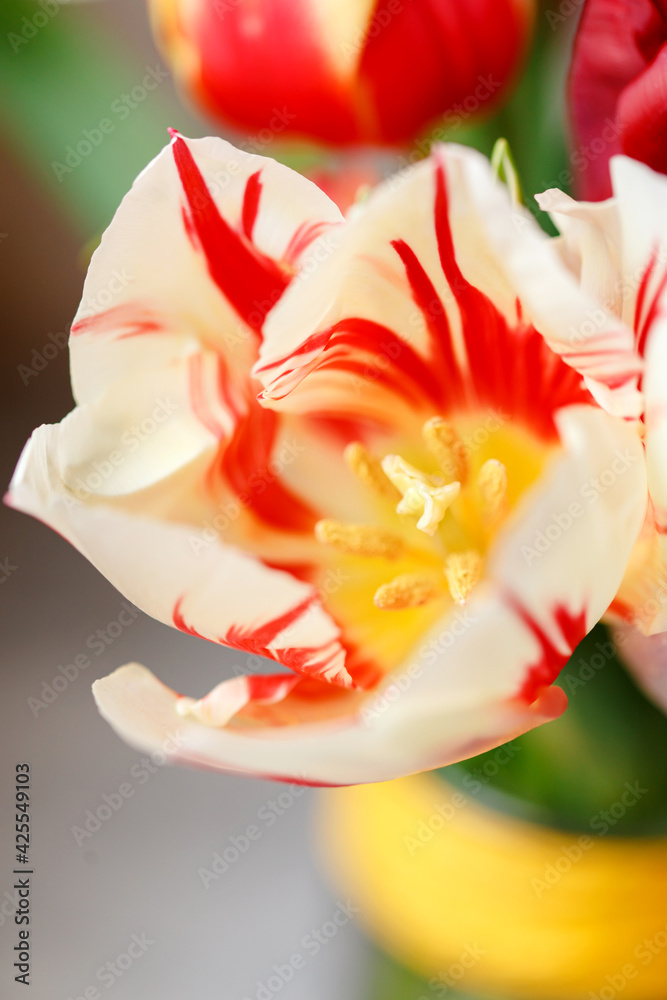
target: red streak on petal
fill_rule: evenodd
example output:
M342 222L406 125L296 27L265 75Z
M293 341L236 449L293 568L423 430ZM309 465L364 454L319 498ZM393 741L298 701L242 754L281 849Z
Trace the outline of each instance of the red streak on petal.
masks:
M248 628L244 626L232 626L219 641L224 644L243 651L267 657L300 674L320 680L324 680L323 676L340 657L340 646L337 640L330 640L319 646L308 647L288 645L278 650L270 650L268 645L284 631L293 625L315 605L319 603L318 593L314 590L302 602L280 616L254 628ZM326 681L348 688L354 686L344 669Z
M253 231L257 216L262 189L260 174L259 170L247 179L244 195L242 214L242 225L244 234L250 242L253 238Z
M249 775L249 772L243 772L249 776L253 776L271 781L288 783L305 787L322 788L333 788L350 787L352 783L338 783L309 780L294 777L265 773L253 775Z
M320 221L302 222L293 235L284 254L284 258L285 262L293 266L307 247L324 232L331 227L331 223Z
M224 429L208 408L206 396L203 385L203 358L201 354L195 354L189 359L188 372L189 391L192 408L195 415L202 425L208 430L219 440L224 437Z
M353 680L356 687L362 690L372 690L385 676L385 671L354 642L342 635L339 641L346 651L345 667Z
M635 330L637 337L637 351L640 357L644 358L647 340L652 327L658 317L660 300L667 286L667 269L663 274L643 318L642 313L648 285L657 261L657 251L655 248L651 254L651 258L642 278L638 294L635 312Z
M243 504L264 522L282 531L312 531L318 515L279 480L280 469L274 466L272 455L280 418L275 412L262 408L253 399L246 414L239 418L232 438L221 446L221 453L216 460L222 473Z
M274 261L262 254L245 238L236 232L222 217L207 187L203 177L186 142L175 134L172 148L176 165L189 208L192 225L207 261L209 272L213 280L227 300L250 328L258 332L261 328L266 314L278 300L289 282L289 278Z
M349 689L356 686L344 669L333 677L324 679L323 674L332 667L340 655L340 643L334 638L321 645L311 647L287 646L278 650L268 649L270 643L307 613L319 600L317 592L313 590L306 598L283 614L258 626L232 625L223 636L215 639L204 635L186 622L182 610L185 594L177 600L172 613L173 625L184 633L221 644L242 651L266 657L302 675L325 683L327 687L331 684ZM251 691L262 691L262 681L268 679L265 675L249 675L253 685ZM293 679L283 677L284 684Z
M309 563L288 563L274 562L263 559L263 562L268 568L287 572L297 579L309 584L313 583L314 577L317 571L317 567L313 564Z
M250 700L266 704L274 704L284 699L302 680L298 677L281 674L273 675L247 675L246 680Z
M304 364L297 364L281 373L267 391L271 398L283 398L277 394L289 381L289 392L314 369L320 370L328 368L351 372L362 378L369 379L368 370L372 370L371 382L382 384L418 406L431 402L436 407L441 404L443 392L440 382L425 359L391 329L374 321L357 317L346 317L325 330L312 335L292 352L259 368L258 372L273 370L306 354L313 353L314 357ZM289 380L296 373L296 380Z
M326 329L311 335L293 351L273 361L260 366L256 369L257 373L269 371L279 367L293 359L312 352L318 352L327 344L331 334L331 329ZM291 369L283 375L291 374L294 369Z
M657 250L655 246L651 252L649 262L646 267L642 276L635 305L635 310L633 328L636 334L639 334L641 320L648 284L654 272L657 261Z
M629 623L633 622L636 614L636 610L633 606L617 597L615 597L608 609L608 613L616 616Z
M102 333L115 333L119 339L141 335L159 333L164 332L164 326L146 310L142 309L137 303L119 305L81 319L72 325L70 332L72 337L78 336L89 333L95 334Z
M243 626L231 626L221 641L227 645L243 651L270 656L274 655L267 652L267 646L277 635L296 622L301 616L305 614L318 599L316 592L311 592L302 601L281 615L254 628L250 628Z
M446 372L446 383L450 393L450 401L455 404L460 403L463 396L459 366L455 356L450 325L444 306L431 280L411 247L402 240L393 240L392 245L403 262L411 289L414 301L422 313L431 336L438 363L444 375Z
M519 320L516 326L511 326L489 298L464 277L457 262L449 217L448 198L444 168L440 163L436 169L435 226L441 266L459 308L469 369L469 403L488 407L497 407L509 417L521 421L548 440L557 436L553 416L559 408L576 403L593 403L592 398L583 385L581 376L550 349L539 332L534 327ZM516 302L517 316L522 315L521 302ZM450 378L450 372L446 369L443 377ZM446 344L444 358L450 357Z
M238 418L240 414L236 401L232 398L231 389L232 378L226 362L222 354L217 354L217 387L220 398L225 406L234 417Z
M381 365L373 366L373 381L377 381L382 375L392 371L396 386L400 386L400 393L408 398L427 399L437 405L442 397L442 389L427 361L391 329L383 325L367 319L356 317L349 317L334 324L330 329L331 336L324 350L338 353L341 348L350 348L356 352L361 351L383 360ZM372 360L360 358L357 354L353 361L362 369L374 364ZM352 358L349 354L342 357Z
M576 646L586 634L586 608L573 615L563 605L558 605L553 612L553 617L569 650L565 655L556 648L538 623L528 610L521 605L515 597L510 596L507 601L531 632L541 647L541 656L538 661L530 665L523 683L518 693L518 697L529 705L533 704L544 688L553 682Z
M187 624L181 610L185 595L183 595L177 600L172 613L172 618L174 626L179 630L187 634L195 636L204 639L208 638L204 636L191 626Z

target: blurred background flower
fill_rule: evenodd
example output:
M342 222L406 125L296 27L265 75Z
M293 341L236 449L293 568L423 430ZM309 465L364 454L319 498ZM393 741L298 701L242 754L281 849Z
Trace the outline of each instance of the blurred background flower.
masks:
M611 156L622 152L662 172L667 172L667 8L663 0L588 0L577 32L569 82L570 115L573 133L573 157L578 195L584 199L599 200L612 195L608 164Z
M256 130L310 137L329 143L407 144L413 140L438 116L446 115L446 126L459 115L489 114L507 92L508 84L516 77L531 32L535 0L411 0L301 0L149 0L156 34L176 75L191 98L217 120L252 133Z

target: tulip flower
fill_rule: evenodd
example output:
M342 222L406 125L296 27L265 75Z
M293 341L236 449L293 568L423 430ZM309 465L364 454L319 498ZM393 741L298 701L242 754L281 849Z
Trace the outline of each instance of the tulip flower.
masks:
M598 204L578 203L556 190L537 197L562 233L561 255L586 291L597 298L599 305L588 321L597 330L613 316L624 322L631 344L626 373L620 372L606 398L601 394L602 404L631 420L640 416L637 431L644 440L648 475L649 504L645 521L619 592L609 610L608 617L614 623L618 648L648 694L667 711L667 245L667 177L621 155L610 162L614 198ZM563 324L553 338L560 338L569 362L583 372L589 363L586 348L574 329Z
M642 439L627 414L641 398L633 332L596 297L564 258L563 242L549 239L512 199L479 152L449 145L377 187L346 219L320 189L282 165L235 149L221 139L188 140L175 133L171 144L137 178L93 256L70 341L75 410L59 424L34 431L11 482L10 503L50 524L81 551L134 604L162 622L249 655L249 663L272 669L224 679L201 699L174 692L138 663L122 667L94 685L99 710L123 738L146 751L162 750L172 762L314 784L379 781L451 763L493 747L561 714L568 700L554 680L574 648L613 602L643 524L648 500ZM120 267L130 280L109 295L110 281Z
M569 98L574 144L571 160L576 172L578 194L584 199L599 200L611 196L609 161L614 154L623 153L667 174L667 24L664 5L660 0L587 0L578 29L570 72Z
M185 91L212 116L253 135L248 146L258 153L277 136L293 134L336 144L360 143L401 144L410 142L436 117L446 115L445 123L462 121L497 104L515 75L529 37L534 13L534 0L414 0L343 0L193 0L151 0L150 9L157 38Z

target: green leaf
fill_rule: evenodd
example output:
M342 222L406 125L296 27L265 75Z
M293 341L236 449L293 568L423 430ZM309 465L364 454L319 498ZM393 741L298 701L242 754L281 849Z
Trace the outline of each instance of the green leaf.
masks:
M445 779L469 790L473 781L481 783L478 798L498 808L519 813L549 825L587 831L602 811L624 812L620 817L610 816L608 835L643 835L667 831L667 717L641 693L618 658L606 628L599 624L581 643L557 680L568 696L569 706L561 717L511 742L512 756L492 751L440 771ZM629 784L642 790L637 802L625 810L617 805Z

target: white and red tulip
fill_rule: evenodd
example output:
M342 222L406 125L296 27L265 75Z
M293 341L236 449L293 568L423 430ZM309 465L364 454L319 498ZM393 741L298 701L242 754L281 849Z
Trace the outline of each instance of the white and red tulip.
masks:
M215 118L251 134L261 148L278 136L293 134L336 144L360 143L401 144L412 141L434 118L451 113L460 121L496 105L515 76L531 32L536 0L332 0L150 0L149 5L156 34L170 64L189 95Z
M170 691L141 665L126 665L94 686L99 709L123 738L145 750L165 749L172 762L326 785L376 781L448 764L496 745L562 713L567 697L552 682L576 645L614 601L646 514L645 453L633 414L641 412L641 359L632 328L610 310L586 333L600 298L572 265L577 247L545 237L527 213L515 207L480 153L449 146L380 186L347 220L315 185L271 160L245 154L219 139L189 141L175 133L172 142L135 181L93 257L70 342L76 408L61 424L37 429L19 461L9 502L57 528L139 608L182 631L274 661L275 673L224 680L200 701ZM119 266L132 278L110 305L105 291ZM658 271L644 281L644 309L652 309ZM581 491L603 481L592 503ZM573 345L570 327L583 333Z
M589 316L587 327L595 340L613 315L622 322L630 345L625 372L601 361L597 377L606 382L606 390L597 394L604 404L631 422L638 416L637 432L644 441L647 465L649 500L646 518L619 592L608 613L615 623L621 654L634 669L647 692L667 710L667 177L628 157L616 157L610 162L614 197L601 203L578 203L556 190L537 197L562 233L560 246L563 259L585 289L600 303ZM587 346L575 329L562 320L558 333L568 362L584 373L591 372Z

